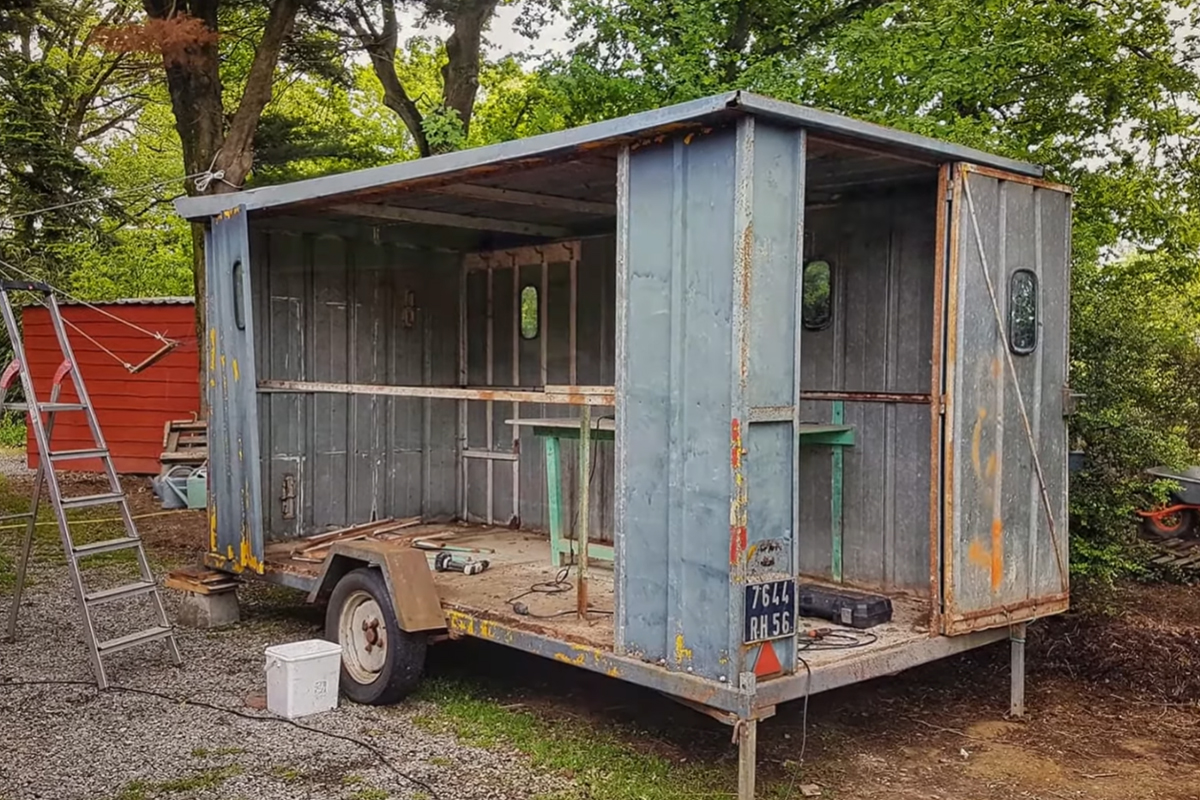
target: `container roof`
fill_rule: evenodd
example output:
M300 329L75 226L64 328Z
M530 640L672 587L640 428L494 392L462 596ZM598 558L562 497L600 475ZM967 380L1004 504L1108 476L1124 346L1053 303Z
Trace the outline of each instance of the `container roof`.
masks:
M179 198L175 202L177 212L187 219L200 220L239 206L251 210L320 205L364 199L377 192L401 189L405 185L468 176L475 180L504 171L530 169L587 155L631 141L729 121L741 115L759 116L781 124L804 128L837 141L870 146L880 152L921 159L931 163L963 161L1034 177L1042 177L1044 168L973 149L799 105L740 91L714 96L553 133L378 167L232 193Z

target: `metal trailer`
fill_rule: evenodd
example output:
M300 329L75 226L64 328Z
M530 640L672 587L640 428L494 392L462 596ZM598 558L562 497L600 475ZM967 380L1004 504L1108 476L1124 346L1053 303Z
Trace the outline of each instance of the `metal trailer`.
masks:
M207 224L207 381L210 404L210 565L329 597L327 632L346 647L343 676L352 698L380 702L404 695L419 676L428 640L475 636L658 690L734 726L740 746L739 798L753 797L756 725L779 704L1011 638L1013 714L1023 713L1024 625L1068 608L1066 384L1071 194L1028 164L738 91L535 138L283 185L176 201L181 215ZM865 589L891 597L895 617L845 649L809 648L807 632L829 622L793 616L796 580ZM302 557L296 540L331 528L420 515L423 524L400 535L333 542L323 558ZM413 540L423 535L489 555L484 573L434 572ZM565 562L572 571L558 594L543 592Z

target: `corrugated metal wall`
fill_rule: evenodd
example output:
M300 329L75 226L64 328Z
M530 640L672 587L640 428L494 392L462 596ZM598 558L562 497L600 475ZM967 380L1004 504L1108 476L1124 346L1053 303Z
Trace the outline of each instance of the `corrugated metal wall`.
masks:
M141 303L129 302L101 305L107 312L147 330L161 333L181 343L172 352L143 372L133 375L121 364L80 333L68 327L68 335L117 472L132 474L158 474L165 422L190 418L199 411L200 390L195 327L195 304L187 298L168 302L148 299ZM127 362L137 364L160 348L160 342L86 306L61 305L62 317ZM22 311L25 350L39 399L45 403L50 397L52 377L64 358L45 307L32 305ZM90 449L95 446L85 419L79 414L60 414L56 419L52 443L53 450ZM99 459L60 463L57 468L93 472L102 470ZM27 428L27 454L29 467L36 470L39 460L31 428ZM62 401L76 402L72 382L65 380Z
M486 253L468 259L466 282L467 344L467 383L472 386L539 388L545 385L612 385L614 381L615 241L609 236L541 248L531 247ZM467 440L470 450L518 455L519 518L522 527L544 531L549 527L544 444L528 427L520 428L519 445L514 449L514 427L506 422L515 417L578 417L579 409L569 406L499 402L474 402L467 405ZM467 461L467 519L508 525L513 517L514 473L511 460L471 458ZM592 448L589 532L592 541L612 542L613 442L597 441ZM526 286L534 286L539 296L539 327L535 338L525 339L518 332L520 293ZM563 497L569 515L575 507L578 485L575 443L564 441L561 446ZM612 415L611 408L593 408L593 420Z
M407 249L363 236L298 233L269 229L269 222L254 225L252 241L258 375L262 379L440 386L457 383L459 256ZM325 394L259 394L259 413L263 451L264 514L271 536L292 536L387 516L449 517L456 513L456 401Z
M809 211L806 223L806 260L828 260L834 275L834 313L831 325L823 330L802 332L802 386L805 391L896 393L926 395L930 392L934 287L936 187L932 185ZM844 450L843 541L844 580L848 583L927 594L929 589L930 505L930 417L928 404L845 402L845 422L856 427L855 446ZM801 449L801 573L831 578L830 449L816 447ZM832 401L802 402L802 421L830 422Z

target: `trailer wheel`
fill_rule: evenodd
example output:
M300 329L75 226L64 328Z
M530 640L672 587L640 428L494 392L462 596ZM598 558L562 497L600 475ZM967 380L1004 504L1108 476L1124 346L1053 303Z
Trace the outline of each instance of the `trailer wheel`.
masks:
M427 639L425 635L405 632L399 626L384 579L377 569L359 567L342 577L331 594L326 613L325 637L342 645L341 692L353 702L371 705L384 705L397 702L414 690L421 679L426 657Z
M1184 509L1157 518L1151 517L1143 518L1143 525L1146 532L1152 536L1160 538L1173 538L1185 536L1194 527L1196 519L1195 514L1191 509Z

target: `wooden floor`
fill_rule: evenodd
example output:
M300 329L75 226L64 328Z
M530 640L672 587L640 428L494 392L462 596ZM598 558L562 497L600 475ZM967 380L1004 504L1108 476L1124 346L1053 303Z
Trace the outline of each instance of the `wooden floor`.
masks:
M583 621L576 615L577 568L557 569L551 565L549 539L544 534L460 523L414 526L387 540L406 547L414 540L437 536L437 541L475 550L469 557L489 561L489 569L473 576L455 572L433 572L444 608L572 643L585 644L603 651L613 651L613 574L610 565L602 562L589 565L589 616ZM893 621L864 631L839 626L822 619L802 617L796 622L800 630L827 628L836 632L835 636L816 641L801 638L801 656L812 669L854 661L866 654L904 646L929 638L927 601L893 595ZM266 571L315 580L320 574L321 564L291 557L305 543L303 539L273 543L266 548ZM436 552L428 552L431 569ZM516 613L521 606L529 613Z

